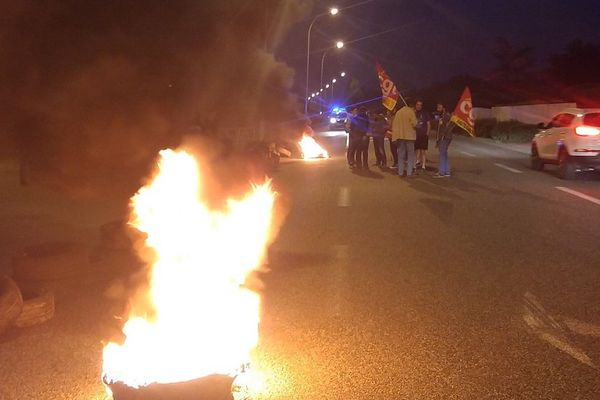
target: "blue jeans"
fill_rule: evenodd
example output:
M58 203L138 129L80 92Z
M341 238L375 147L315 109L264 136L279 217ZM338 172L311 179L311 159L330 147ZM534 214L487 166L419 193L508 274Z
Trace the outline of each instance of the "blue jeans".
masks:
M438 175L450 175L450 166L448 156L448 149L452 139L441 139L438 143L439 154L439 158Z
M397 147L398 155L398 173L401 177L404 172L404 163L407 158L406 176L411 176L413 173L415 165L415 153L414 146L415 140L410 140L398 139L396 143Z

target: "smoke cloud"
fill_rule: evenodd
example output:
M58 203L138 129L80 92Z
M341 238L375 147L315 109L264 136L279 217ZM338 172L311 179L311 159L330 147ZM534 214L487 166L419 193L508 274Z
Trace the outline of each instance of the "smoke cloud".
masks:
M256 134L261 123L268 136L280 133L280 122L295 117L298 101L290 92L295 72L277 59L268 49L274 50L288 27L310 10L310 3L302 0L228 1L213 0L77 1L5 1L1 2L0 71L5 78L0 93L0 105L7 113L1 131L10 133L15 140L22 163L26 168L27 178L94 193L119 190L130 193L136 190L160 148L179 146L183 135L191 133L220 138Z

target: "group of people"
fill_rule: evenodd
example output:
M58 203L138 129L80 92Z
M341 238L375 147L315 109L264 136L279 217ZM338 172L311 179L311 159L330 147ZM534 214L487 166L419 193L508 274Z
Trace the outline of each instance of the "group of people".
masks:
M450 167L448 157L448 148L452 140L452 124L450 124L450 115L443 104L437 104L436 111L431 115L424 110L422 100L417 100L413 106L406 104L395 112L368 112L367 108L363 106L352 109L346 123L346 130L349 134L347 157L348 165L353 169L369 169L368 157L370 138L373 140L376 159L375 165L383 169L387 167L387 159L385 149L385 142L388 138L393 161L392 169L397 169L399 176L411 177L416 175L419 169L426 170L427 154L431 132L435 132L436 146L439 151L438 173L433 176L442 178L450 176Z

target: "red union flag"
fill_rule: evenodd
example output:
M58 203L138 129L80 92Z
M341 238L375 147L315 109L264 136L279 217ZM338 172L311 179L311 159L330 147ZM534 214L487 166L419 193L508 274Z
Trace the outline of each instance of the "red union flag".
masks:
M399 95L399 93L395 85L387 74L383 69L379 63L376 63L376 68L382 92L382 102L383 106L389 110L393 110L396 105Z
M450 121L462 129L466 131L469 135L474 136L474 123L472 102L472 98L471 93L469 87L465 87L462 95L455 109Z

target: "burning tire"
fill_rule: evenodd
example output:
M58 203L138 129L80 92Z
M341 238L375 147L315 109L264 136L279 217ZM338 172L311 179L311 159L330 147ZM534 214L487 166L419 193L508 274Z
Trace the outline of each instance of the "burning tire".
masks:
M131 250L136 243L144 239L144 235L140 232L122 220L117 220L105 224L100 227L100 241L102 249L117 250Z
M54 317L55 309L54 296L51 292L44 289L31 289L27 288L22 290L23 304L22 311L14 322L15 327L24 328L40 324L49 320Z
M20 282L25 281L51 281L75 277L82 274L83 269L89 262L89 256L87 248L80 244L68 242L52 242L27 248L24 252L13 259L13 265L15 280Z
M19 288L13 280L7 277L0 277L0 334L2 334L16 319L21 313L23 308L23 299Z
M152 384L148 386L137 388L132 388L120 383L108 384L113 396L113 400L161 400L168 399L191 400L199 399L208 400L233 400L232 387L233 378L228 376L218 375L213 375L191 381L166 384Z

